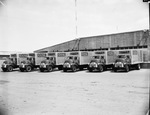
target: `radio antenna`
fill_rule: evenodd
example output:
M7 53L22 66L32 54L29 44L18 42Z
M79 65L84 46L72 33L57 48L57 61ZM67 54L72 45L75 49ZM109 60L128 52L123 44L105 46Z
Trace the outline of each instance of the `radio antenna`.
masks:
M77 0L75 0L75 36L77 39L78 34L77 21Z

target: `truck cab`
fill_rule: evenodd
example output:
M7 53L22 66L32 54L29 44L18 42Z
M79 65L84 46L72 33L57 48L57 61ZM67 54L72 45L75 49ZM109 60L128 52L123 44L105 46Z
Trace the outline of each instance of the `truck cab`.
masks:
M17 54L11 54L10 57L7 57L4 62L3 62L1 67L4 72L10 72L14 70L12 69L18 68L17 60L18 58L17 59Z
M53 71L53 70L56 66L56 58L54 57L46 57L42 62L41 60L40 67L39 68L41 72L44 72L46 70L49 72Z
M77 56L68 56L65 61L63 67L63 71L66 72L68 70L72 70L74 73L79 67L79 57Z
M90 51L72 51L74 52L69 52L67 57L64 62L63 67L63 71L66 72L68 70L72 70L74 72L78 70L83 70L84 68L88 68L88 64L90 61L92 54L92 52Z
M117 69L125 69L126 72L128 72L130 68L129 68L131 64L131 59L129 55L118 55L116 60L115 61L114 66L114 70L116 73Z
M110 51L104 50L106 51L101 50L99 51L93 51L92 53L92 57L90 62L88 66L89 73L90 72L97 70L101 72L108 69L112 69L114 60L115 60L116 55L116 51L112 51L108 50Z
M88 70L91 72L94 70L99 70L100 72L104 71L106 62L106 60L104 56L93 56L89 64Z
M1 67L4 72L8 71L9 72L14 71L12 70L18 67L17 64L17 60L16 62L17 58L11 57L9 58L8 58L2 63L2 67Z
M140 63L142 63L142 55L141 50L119 50L118 53L116 60L115 58L113 69L115 73L117 70L125 70L126 72L130 71L131 68L134 68L138 70L140 69Z
M21 61L21 64L19 66L21 72L25 71L26 70L28 72L32 71L34 68L35 62L35 58L30 56L29 55L26 59L26 60Z

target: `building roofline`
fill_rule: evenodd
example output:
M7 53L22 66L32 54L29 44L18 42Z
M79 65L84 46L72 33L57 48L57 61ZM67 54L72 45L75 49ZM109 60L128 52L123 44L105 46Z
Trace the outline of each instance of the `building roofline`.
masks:
M36 50L33 52L36 52L40 50L43 50L48 48L55 47L55 46L63 44L69 42L80 39L86 39L94 37L107 36L115 35L120 34L133 33L133 32L146 31L150 29L142 29L144 30L139 30L126 32L121 32L117 33L107 34L103 35L105 34L100 35L90 36L85 37L81 37L71 40L64 42L54 45L47 47Z

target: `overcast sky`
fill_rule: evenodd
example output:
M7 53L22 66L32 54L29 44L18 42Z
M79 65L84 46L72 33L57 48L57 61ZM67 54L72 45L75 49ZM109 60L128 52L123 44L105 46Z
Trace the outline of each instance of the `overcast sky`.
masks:
M143 0L77 0L77 21L78 33L76 37L75 27L76 23L75 18L75 0L5 0L1 0L4 4L0 6L0 51L24 51L31 52L35 50L50 46L71 40L77 37L82 37L100 35L115 33L131 31L147 29L149 28L149 20L148 3L143 3Z

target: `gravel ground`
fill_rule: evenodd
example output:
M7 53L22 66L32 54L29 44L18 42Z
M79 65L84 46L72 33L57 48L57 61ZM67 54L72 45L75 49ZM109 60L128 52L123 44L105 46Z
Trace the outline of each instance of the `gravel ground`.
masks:
M17 71L11 72L0 72L0 111L5 111L9 115L145 115L148 109L149 105L149 79L150 73L148 69L142 69L140 70L136 70L128 72L129 73L121 72L115 73L110 71L106 71L101 73L98 72L90 73L85 70L74 73L70 72L64 73L60 71L55 71L50 73L48 72L41 73L37 71L31 72L30 73Z

